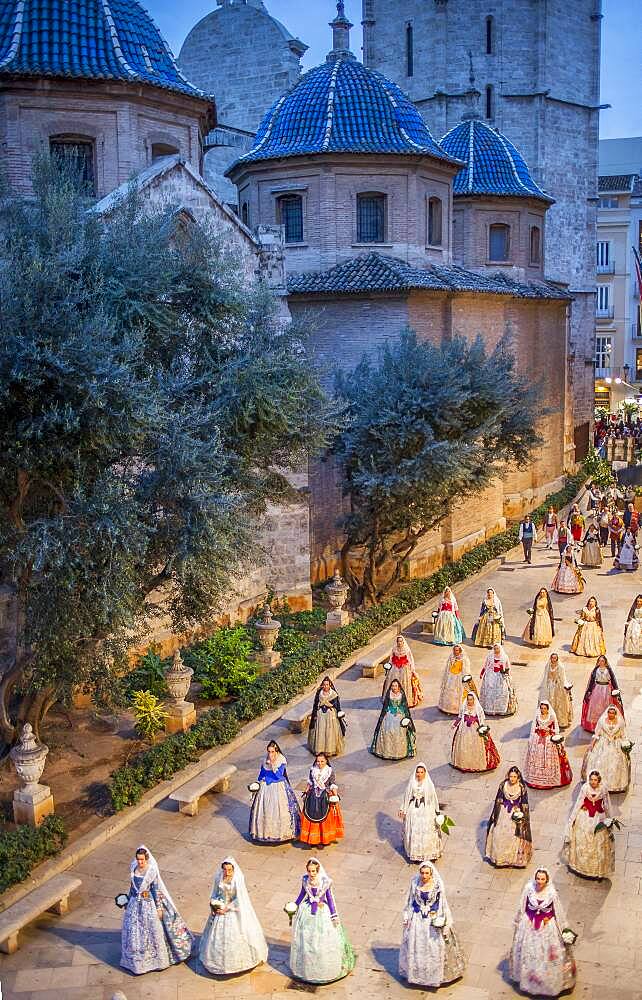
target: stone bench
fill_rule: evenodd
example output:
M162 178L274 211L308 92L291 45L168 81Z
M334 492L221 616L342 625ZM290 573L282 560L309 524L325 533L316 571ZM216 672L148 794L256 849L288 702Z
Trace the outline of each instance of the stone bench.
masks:
M384 670L383 666L389 659L393 643L393 639L391 641L377 647L371 652L364 655L358 660L356 666L361 669L362 678L376 678L383 674Z
M294 707L284 714L282 718L292 733L304 733L309 727L313 706L314 699L307 699Z
M237 766L230 764L217 764L208 768L169 795L169 799L178 803L180 812L186 815L193 816L198 814L199 803L200 797L212 790L217 791L229 791L231 777L237 770Z
M82 882L79 878L60 873L0 913L0 951L6 954L14 954L18 948L18 935L22 929L46 912L51 911L63 916L68 910L70 894L81 887Z

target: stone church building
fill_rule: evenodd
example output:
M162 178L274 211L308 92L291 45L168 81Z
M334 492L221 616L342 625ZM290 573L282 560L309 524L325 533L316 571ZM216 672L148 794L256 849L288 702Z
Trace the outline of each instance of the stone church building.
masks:
M301 77L299 60L306 47L269 16L261 0L225 0L190 32L177 64L155 25L136 0L8 0L0 8L0 143L13 190L29 193L32 158L40 150L74 154L103 214L114 210L132 182L149 201L168 203L186 216L214 220L242 256L248 280L262 275L281 298L284 315L312 317L314 352L320 366L352 366L377 345L409 325L421 336L439 341L454 334L472 338L481 333L490 346L510 331L521 368L544 385L547 413L538 429L546 442L529 468L512 470L474 503L451 512L414 555L407 575L422 575L497 531L553 490L574 462L581 394L572 402L578 349L569 343L577 297L571 273L563 267L549 232L557 205L556 185L545 183L537 156L528 156L482 112L471 89L430 132L425 119L397 83L370 65L376 60L377 0L374 5L365 65L350 52L350 27L340 2L334 22L332 49L323 64ZM273 512L262 534L269 561L238 586L229 614L246 613L269 586L300 608L311 605L311 583L332 575L341 541L337 521L344 507L337 468L325 461L300 474L301 504ZM234 74L211 44L212 25L231 31L242 23L267 60L260 73ZM583 243L574 237L566 241L573 254Z

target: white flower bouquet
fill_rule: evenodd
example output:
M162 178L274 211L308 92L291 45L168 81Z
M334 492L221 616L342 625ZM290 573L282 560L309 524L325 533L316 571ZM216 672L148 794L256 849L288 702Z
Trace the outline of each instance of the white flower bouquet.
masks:
M297 902L291 901L286 903L284 907L284 911L287 915L289 920L289 925L292 926L292 920L298 909Z
M528 616L532 616L534 612L534 610L533 608L529 608L526 613L527 613Z
M411 719L407 717L404 717L401 721L401 725L405 730L409 727L411 723Z
M575 624L579 627L583 626L585 623L584 619L578 618L577 617L574 621Z
M450 829L456 825L452 819L445 814L439 812L435 814L435 821L436 825L441 832L448 835L450 834Z
M337 718L340 719L345 719L346 713L342 710L338 712L337 713Z
M621 741L620 746L622 751L628 756L630 756L632 750L635 745L635 743L629 739Z
M480 736L486 740L489 735L490 731L490 727L485 724L481 724L483 725L478 726L477 731Z
M597 823L594 829L594 835L598 834L599 832L603 830L607 832L610 840L614 842L614 829L621 830L621 823L616 819L612 817L608 817Z
M444 929L446 922L446 918L442 915L437 915L432 918L432 922L433 926L439 929Z
M115 898L115 903L118 908L123 909L127 907L129 900L129 895L126 893L119 893Z
M255 781L247 785L248 791L249 791L253 794L255 794L259 791L260 787L260 786L259 782Z
M226 904L224 899L218 897L216 898L210 899L210 908L213 914L217 915L220 910L224 908Z
M383 669L387 672L392 668L392 664L391 661L386 661L383 665Z
M562 932L562 937L564 944L570 946L574 945L577 939L578 935L570 928L564 928Z
M564 685L565 690L569 692L571 691L573 687L573 683L571 682L566 682Z
M462 683L467 684L469 684L472 680L473 679L471 674L465 674L462 679Z
M563 734L558 734L551 737L551 742L557 746L561 746L564 742L565 738Z
M524 817L524 812L518 809L512 810L511 816L512 820L516 822L520 822Z
M614 698L621 702L621 694L619 689L615 688L614 690L613 688L611 694L613 698Z
M335 794L330 795L328 798L329 803L334 804L335 804L339 803L340 799L339 795L335 793Z

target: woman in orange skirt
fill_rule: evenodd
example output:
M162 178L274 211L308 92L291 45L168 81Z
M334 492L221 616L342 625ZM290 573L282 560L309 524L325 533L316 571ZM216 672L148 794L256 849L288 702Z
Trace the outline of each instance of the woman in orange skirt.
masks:
M329 764L327 756L323 753L318 753L315 758L314 764L310 770L308 784L303 796L303 811L299 841L313 846L330 844L342 838L344 834L343 819L339 802L338 789L334 771Z

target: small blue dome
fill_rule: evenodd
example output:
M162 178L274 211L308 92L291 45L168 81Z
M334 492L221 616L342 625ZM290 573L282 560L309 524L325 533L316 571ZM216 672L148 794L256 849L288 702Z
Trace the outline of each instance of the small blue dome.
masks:
M477 119L468 119L458 124L441 139L441 146L451 156L464 161L465 165L454 178L453 195L488 195L535 198L551 203L555 201L535 183L522 156L516 148L506 137L486 123Z
M207 96L195 87L181 74L168 47L152 19L136 0L0 0L0 76L61 77L92 79L116 79L158 86L205 100Z
M242 163L327 152L427 155L449 162L456 162L433 138L416 108L397 86L378 72L368 69L349 52L331 55L325 63L309 71L284 95L269 110L259 127L253 148L237 162Z

